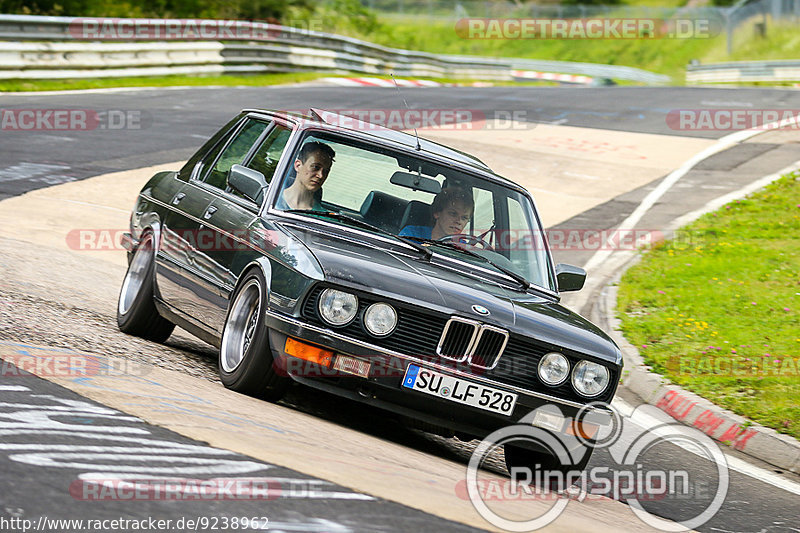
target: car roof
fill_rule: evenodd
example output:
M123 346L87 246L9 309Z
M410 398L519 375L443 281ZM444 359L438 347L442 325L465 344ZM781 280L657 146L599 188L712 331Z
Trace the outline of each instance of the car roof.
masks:
M295 112L260 109L244 109L242 113L263 113L281 117L298 124L305 128L312 127L319 127L332 131L345 132L349 134L354 134L363 139L367 139L387 141L402 145L413 150L417 148L417 136L405 132L388 128L344 115L316 108L310 108L308 115ZM486 164L476 157L445 145L420 137L419 142L420 151L463 164L481 172L483 175L513 188L522 189L520 185L494 173ZM352 124L354 127L346 127L341 124Z

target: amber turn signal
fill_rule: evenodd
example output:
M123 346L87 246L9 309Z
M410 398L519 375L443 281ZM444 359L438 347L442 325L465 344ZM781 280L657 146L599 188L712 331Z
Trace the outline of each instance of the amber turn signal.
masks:
M312 345L306 344L292 338L287 338L285 345L285 351L288 355L314 363L330 369L334 352L322 349Z
M567 434L576 436L580 435L584 439L592 439L597 433L599 426L589 423L572 421L572 423L567 426L566 431Z

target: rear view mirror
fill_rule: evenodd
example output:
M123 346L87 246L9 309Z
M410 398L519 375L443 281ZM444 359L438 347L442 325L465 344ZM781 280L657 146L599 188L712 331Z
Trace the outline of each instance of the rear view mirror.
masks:
M587 275L585 270L579 267L567 264L560 263L556 265L556 271L558 291L561 292L578 291L582 289Z
M261 172L234 163L229 172L227 182L230 187L255 203L259 204L263 198L263 193L269 186L264 176Z
M439 182L431 178L415 174L399 171L393 174L390 181L393 184L409 188L416 191L418 190L434 194L441 192L441 186Z

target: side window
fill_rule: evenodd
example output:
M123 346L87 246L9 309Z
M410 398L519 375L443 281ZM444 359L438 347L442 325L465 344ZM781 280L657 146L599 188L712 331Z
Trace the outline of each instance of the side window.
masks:
M278 125L269 133L260 146L247 166L252 169L261 172L264 176L268 184L272 179L280 158L283 152L291 134L291 130Z
M221 152L214 165L206 175L203 181L213 186L223 190L226 188L228 171L235 164L241 164L250 149L267 127L267 123L253 120L244 125L244 126L237 135Z
M212 164L225 142L222 139L228 136L229 132L241 121L242 115L240 114L220 129L208 140L198 150L188 161L180 171L180 179L186 181L191 177L194 170L202 160L202 165ZM202 166L198 170L198 176L202 174Z

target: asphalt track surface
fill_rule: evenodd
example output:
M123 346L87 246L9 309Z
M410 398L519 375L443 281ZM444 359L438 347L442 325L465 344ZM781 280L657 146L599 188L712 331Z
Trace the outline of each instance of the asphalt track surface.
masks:
M76 95L63 94L25 95L3 94L0 98L2 109L40 108L107 111L107 123L88 131L3 131L0 147L0 198L40 187L115 171L186 159L215 131L241 109L249 107L290 110L304 110L311 106L336 109L403 109L403 104L396 92L378 88L343 88L329 87L217 88L181 90L137 90ZM404 89L402 95L412 108L474 110L491 117L516 113L516 117L534 124L539 123L719 139L726 131L678 131L669 127L666 117L673 110L706 108L729 109L800 109L800 92L763 89L624 88L464 88ZM121 114L133 113L134 121L114 120Z
M50 531L104 531L145 529L122 520L167 521L167 531L259 530L320 532L441 530L479 531L393 502L388 502L283 468L198 442L85 399L74 392L6 365L0 389L0 436L2 509L0 513L0 530L19 531L26 529ZM137 480L137 489L126 483L120 467ZM178 477L193 480L170 486L168 479ZM94 476L86 473L76 476L75 470L86 472L111 472Z
M137 118L138 127L74 132L3 131L0 146L0 199L51 185L116 171L185 159L224 122L242 108L305 109L310 103L321 108L396 109L401 105L395 92L382 89L343 89L328 87L294 87L133 91L63 95L2 95L0 105L4 109L42 108L120 111ZM441 88L402 91L411 107L478 110L490 116L498 112L513 112L531 122L718 139L728 131L679 132L669 128L665 119L671 110L707 108L800 109L800 92L765 89L546 88ZM392 530L435 529L458 530L463 526L388 502L338 500L314 501L288 500L270 520L291 522L305 530ZM720 511L699 531L794 531L798 521L797 495L733 470L728 495ZM0 455L3 482L1 516L36 515L59 509L63 516L75 516L83 503L64 497L64 488L76 480L56 469L34 468L10 459L8 451ZM740 147L709 159L693 178L695 185L708 184L745 161L759 158L766 175L800 158L795 150L774 146ZM35 377L2 380L1 402L43 403L54 401L13 387L26 387L36 394L80 401L75 394ZM581 227L612 227L624 219L655 182L580 215ZM714 479L710 464L673 445L663 445L646 457L648 468L686 469L699 479ZM668 500L647 503L646 508L675 521L694 515L703 497ZM199 514L232 516L251 510L252 503L221 502ZM91 516L143 515L141 507L132 512L121 503L116 507L92 507ZM654 211L652 226L690 210L686 204ZM161 439L191 445L186 439L156 427L140 428ZM168 517L186 513L162 502L153 502L153 513L164 511ZM602 452L596 453L589 466L613 464L613 460ZM726 191L707 189L695 204ZM269 469L269 476L303 476L274 468ZM589 258L584 253L564 259L580 265ZM386 438L405 439L386 429ZM445 450L425 449L430 453L448 455ZM135 420L112 422L136 426ZM336 402L337 408L357 408ZM335 418L336 414L322 412L321 416ZM25 444L4 438L1 442ZM665 201L664 206L682 203Z

